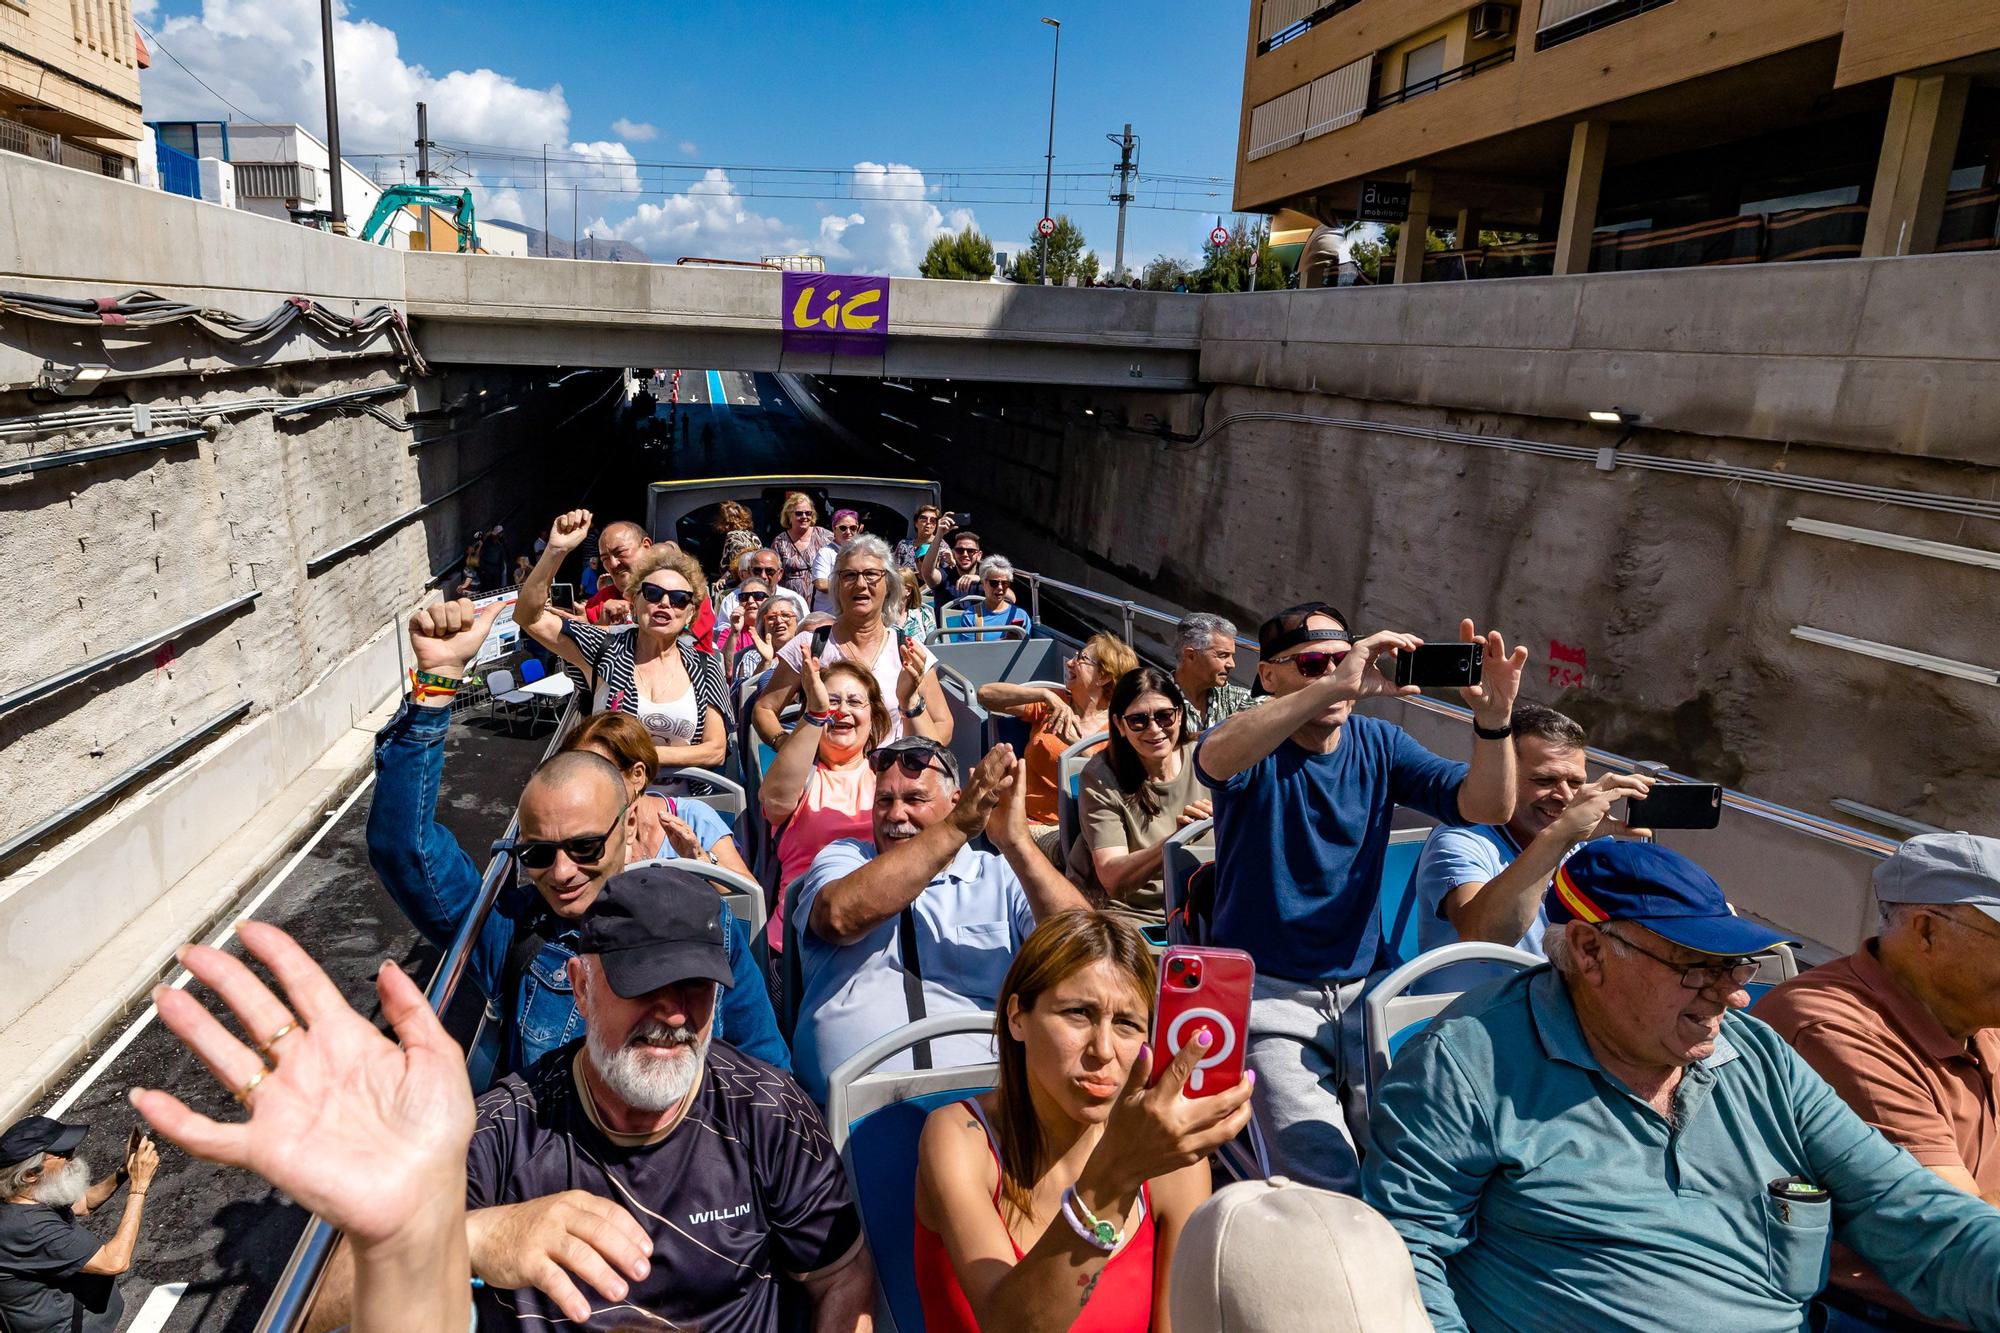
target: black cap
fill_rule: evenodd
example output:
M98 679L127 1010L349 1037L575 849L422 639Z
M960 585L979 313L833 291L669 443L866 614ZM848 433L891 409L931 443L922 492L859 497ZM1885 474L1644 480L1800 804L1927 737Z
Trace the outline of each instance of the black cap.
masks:
M677 982L706 978L726 987L735 980L725 949L724 905L711 882L666 863L633 867L611 877L583 919L579 953L599 955L607 981L616 994L629 1000Z
M1307 620L1314 615L1331 618L1344 628L1350 626L1346 615L1328 603L1316 601L1297 604L1280 611L1263 623L1259 630L1260 658L1267 660L1300 643L1316 641L1314 636L1351 641L1351 635L1346 632L1317 631L1305 629Z
M88 1132L88 1126L83 1124L67 1124L45 1116L31 1115L17 1122L0 1135L0 1168L11 1167L45 1153L67 1156L80 1144Z

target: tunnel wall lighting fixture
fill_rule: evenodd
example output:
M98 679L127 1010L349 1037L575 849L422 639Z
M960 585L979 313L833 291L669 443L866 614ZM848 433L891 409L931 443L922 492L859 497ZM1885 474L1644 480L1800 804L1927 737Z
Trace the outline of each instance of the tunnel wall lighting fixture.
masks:
M36 387L67 397L81 397L90 395L109 373L110 367L98 364L62 365L52 361L45 361L36 382Z
M1620 407L1615 407L1608 410L1592 410L1587 414L1591 421L1608 425L1621 425L1629 428L1637 425L1641 419L1640 414Z

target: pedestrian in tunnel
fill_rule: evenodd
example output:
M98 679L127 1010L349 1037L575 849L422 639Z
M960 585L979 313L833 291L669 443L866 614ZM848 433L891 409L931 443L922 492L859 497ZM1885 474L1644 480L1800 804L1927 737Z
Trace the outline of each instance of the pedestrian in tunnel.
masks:
M1237 643L1237 626L1222 616L1199 611L1184 618L1177 624L1175 680L1188 707L1194 730L1202 732L1258 702L1248 689L1233 682Z
M470 951L469 976L503 1016L501 1068L520 1069L577 1035L581 1025L564 967L576 951L577 928L610 876L623 869L639 813L615 764L593 753L565 753L547 760L531 778L519 802L520 836L510 847L533 887L505 890ZM498 604L477 610L462 600L424 608L409 620L410 647L416 666L411 694L376 739L374 789L366 831L370 863L401 909L434 946L447 949L480 898L480 868L435 818L453 695L499 611ZM717 1025L739 1048L782 1067L788 1060L746 931L718 896L715 905L737 980L718 1009Z
M590 511L577 510L559 516L552 529L550 545L519 593L513 617L524 633L588 675L594 711L619 711L638 717L655 737L658 765L720 768L728 757L728 699L719 655L702 649L692 625L701 611L710 612L705 576L693 558L671 543L641 549L623 569L623 588L634 607L635 630L617 634L552 612L546 605L555 572L588 531Z
M768 744L776 745L785 731L779 717L798 693L804 655L814 651L822 667L838 660L852 660L872 672L884 697L893 707L891 738L920 733L949 745L954 725L936 672L937 658L926 646L902 635L895 627L901 617L903 591L899 574L889 565L889 547L878 537L864 534L839 551L835 574L838 614L822 644L814 633L802 633L777 654L770 678L752 708L752 724Z
M1515 778L1510 718L1527 650L1508 651L1498 632L1479 635L1469 619L1461 623L1462 641L1482 644L1482 684L1460 691L1473 713L1476 737L1470 766L1438 758L1393 724L1350 713L1359 698L1418 694L1417 686L1397 687L1377 664L1422 644L1414 635L1390 631L1356 638L1345 614L1322 602L1281 610L1260 627L1259 682L1273 698L1235 715L1204 735L1194 752L1198 778L1211 791L1215 824L1217 881L1211 943L1246 950L1257 961L1247 1058L1260 1077L1253 1106L1276 1173L1352 1193L1359 1173L1353 1123L1361 1124L1366 1090L1358 1002L1381 949L1380 884L1394 809L1403 804L1446 824L1502 823L1514 808Z
M92 1183L88 1161L76 1152L90 1128L32 1114L0 1133L0 1328L10 1333L111 1333L121 1325L124 1306L116 1279L132 1266L146 1197L158 1165L158 1152L149 1139L137 1134L127 1142L124 1160L116 1171ZM103 1208L121 1187L130 1186L113 1238L104 1242L77 1221Z

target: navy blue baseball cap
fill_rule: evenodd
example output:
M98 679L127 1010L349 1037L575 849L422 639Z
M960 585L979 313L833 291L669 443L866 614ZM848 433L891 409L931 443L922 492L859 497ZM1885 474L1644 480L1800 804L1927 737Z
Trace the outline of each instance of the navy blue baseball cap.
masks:
M1557 870L1545 903L1552 926L1574 921L1596 924L1628 920L1688 949L1719 956L1742 958L1793 940L1776 931L1732 912L1720 886L1705 870L1684 855L1649 842L1602 838L1586 843Z
M61 1122L45 1116L31 1115L16 1122L0 1135L0 1167L10 1167L29 1160L44 1152L66 1157L82 1142L88 1132L88 1125Z

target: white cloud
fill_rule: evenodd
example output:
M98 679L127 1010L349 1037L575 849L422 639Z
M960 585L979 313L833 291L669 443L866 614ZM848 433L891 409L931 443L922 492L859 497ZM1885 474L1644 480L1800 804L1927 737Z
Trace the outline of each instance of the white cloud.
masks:
M698 151L697 146L692 140L682 140L678 145L679 151L683 154L691 157L696 155Z
M754 211L722 168L709 168L701 180L682 192L667 195L661 204L641 203L630 218L616 225L615 234L639 244L658 263L689 255L745 259L804 248L783 220Z
M976 224L970 209L953 209L948 215L929 199L937 191L914 166L865 162L855 164L850 187L859 207L849 213L820 219L820 249L829 258L865 272L913 275L934 236Z
M645 122L637 122L621 117L612 122L612 129L621 139L639 142L650 142L658 137L659 131L656 126Z
M491 69L453 70L439 75L402 59L396 32L375 22L351 18L337 2L335 32L343 148L348 153L409 150L415 138L415 102L429 103L431 135L441 140L533 148L567 140L570 112L560 84L534 89ZM249 115L274 122L297 122L318 135L324 126L318 5L312 0L203 0L199 14L176 14L148 24L164 48ZM217 118L234 114L170 59L158 59L142 76L142 99L147 119Z

